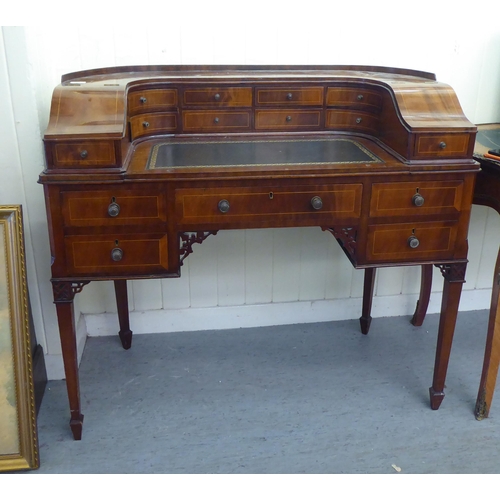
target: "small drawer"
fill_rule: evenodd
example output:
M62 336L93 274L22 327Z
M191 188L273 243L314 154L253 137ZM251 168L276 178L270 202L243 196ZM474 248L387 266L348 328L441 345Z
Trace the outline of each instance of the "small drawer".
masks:
M369 226L367 240L367 262L389 262L449 259L453 258L457 233L457 221L439 221L437 222L377 225Z
M178 119L176 113L153 113L155 114L136 115L130 119L131 133L132 140L145 135L154 135L175 132L178 127Z
M168 268L168 253L167 236L163 234L134 235L126 234L118 234L114 235L83 235L65 237L67 268L69 275L88 276L97 275L136 274L145 275L165 272Z
M251 114L247 111L183 111L183 132L207 132L244 131L251 129Z
M177 189L176 194L176 215L181 224L198 224L216 223L241 224L241 221L267 221L271 224L277 223L278 219L283 219L280 223L285 225L294 224L301 222L306 225L316 222L320 219L326 219L331 220L332 215L347 218L356 218L360 216L361 210L362 184L338 184L291 188L276 187L265 190L261 188L243 187L207 189Z
M185 89L183 95L183 104L186 106L206 106L239 107L252 107L252 87L211 87L209 88L193 88Z
M303 130L320 129L322 120L322 111L318 110L298 110L291 109L287 110L255 110L255 130Z
M325 127L330 129L347 130L357 130L362 132L375 133L378 127L378 116L361 111L336 110L328 109L326 113Z
M322 106L324 98L324 91L323 87L293 87L291 88L267 88L257 89L256 94L256 105L287 105L318 106Z
M62 213L65 227L111 226L122 225L148 225L166 222L166 207L165 196L160 193L154 194L126 189L122 187L100 191L63 191L61 195Z
M422 157L449 157L466 156L469 146L469 134L420 134L416 136L415 145L415 155Z
M115 146L113 141L81 141L77 142L66 142L53 144L53 158L54 166L64 168L77 168L89 166L94 167L103 167L116 166L116 162Z
M462 206L463 190L463 181L423 182L416 180L412 182L402 182L373 184L370 205L370 217L442 214L453 214L458 217Z
M330 87L327 89L326 102L326 106L334 106L356 108L371 108L370 111L377 112L381 109L382 103L382 99L379 93L361 88L341 87Z
M128 94L128 111L129 115L138 114L154 110L162 110L168 108L176 107L178 104L178 97L176 89L154 89L156 90L133 91Z

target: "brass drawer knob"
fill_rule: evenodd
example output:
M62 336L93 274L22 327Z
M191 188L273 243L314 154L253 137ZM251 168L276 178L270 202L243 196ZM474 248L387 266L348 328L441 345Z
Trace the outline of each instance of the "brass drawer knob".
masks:
M114 248L111 252L111 259L116 262L121 261L123 257L123 251L122 249L117 247L118 248Z
M141 104L145 104L147 102L147 98L142 96L141 98L140 96L140 100L139 98Z
M120 206L114 201L112 201L108 207L108 215L111 217L116 217L119 215L120 211Z
M414 249L418 247L420 243L417 237L413 236L410 236L408 239L408 244L410 248Z
M86 150L82 150L80 153L80 158L82 159L86 159L88 156L88 151Z
M215 101L219 101L221 97L219 93L215 94L214 97Z
M413 205L419 207L423 205L424 205L425 200L423 196L421 194L417 193L414 196L413 194L412 201Z
M226 213L229 211L230 207L228 200L224 199L222 200L220 200L218 204L218 208L221 213Z
M286 97L287 99L288 100L292 100L293 97L292 93L288 93Z
M314 196L311 200L311 204L312 208L316 210L320 210L323 206L323 204L322 199L318 196Z
M447 144L443 141L439 143L439 148L444 150L447 146Z
M292 118L289 114L287 117L286 115L286 120L287 122L291 122L292 120Z

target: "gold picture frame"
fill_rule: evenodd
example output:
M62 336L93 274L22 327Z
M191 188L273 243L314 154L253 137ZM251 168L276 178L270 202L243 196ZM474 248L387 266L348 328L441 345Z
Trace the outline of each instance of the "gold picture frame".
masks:
M34 388L30 339L29 312L23 235L22 208L18 205L0 206L0 472L39 468L39 463Z

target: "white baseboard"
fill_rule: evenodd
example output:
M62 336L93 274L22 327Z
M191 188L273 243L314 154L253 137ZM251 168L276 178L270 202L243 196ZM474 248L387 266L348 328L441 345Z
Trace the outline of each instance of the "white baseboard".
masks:
M198 331L270 326L301 323L309 323L356 319L361 315L361 298L262 304L254 305L181 309L171 310L130 311L130 327L134 334L142 334ZM113 313L80 315L77 328L77 338L79 363L87 336L91 337L117 335L119 329L117 315ZM414 295L374 296L372 308L372 317L409 316L413 314L418 296ZM490 305L491 289L464 290L461 297L460 311L488 309ZM59 380L65 378L61 354L52 354L45 357L49 380ZM432 293L427 314L440 313L442 293Z
M248 327L257 327L301 323L309 323L353 319L357 319L361 314L361 298L314 301L308 301L220 307L194 308L171 310L130 311L130 327L135 334L228 329ZM373 297L372 317L404 316L413 314L418 296L413 295ZM113 313L85 315L88 336L116 335L119 329L117 315ZM461 295L460 311L490 308L491 290L465 290ZM442 294L437 292L432 294L427 314L440 312Z

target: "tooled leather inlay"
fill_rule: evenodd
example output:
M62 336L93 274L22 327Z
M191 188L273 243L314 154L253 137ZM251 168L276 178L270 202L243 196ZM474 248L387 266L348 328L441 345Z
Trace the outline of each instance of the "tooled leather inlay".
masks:
M277 165L321 165L345 163L383 163L383 161L359 143L351 139L329 139L264 140L258 141L253 140L196 142L172 142L156 144L152 149L147 165L147 169L162 168L178 168L239 167Z

